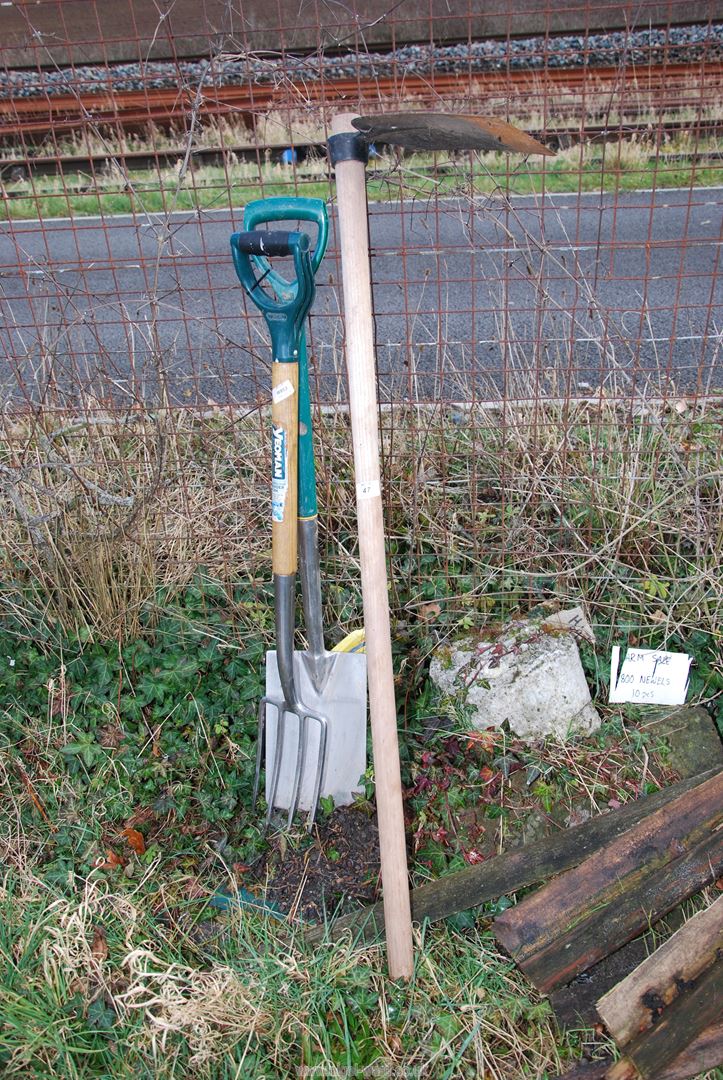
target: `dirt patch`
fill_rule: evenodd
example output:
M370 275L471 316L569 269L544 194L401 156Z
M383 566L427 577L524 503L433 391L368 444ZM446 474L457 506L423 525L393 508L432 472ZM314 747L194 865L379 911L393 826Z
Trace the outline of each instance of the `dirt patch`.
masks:
M379 848L376 818L363 810L351 807L338 809L317 830L313 842L295 850L282 834L275 838L264 863L259 869L258 880L266 885L265 900L282 911L312 922L322 921L325 916L353 906L352 901L371 902L379 897Z

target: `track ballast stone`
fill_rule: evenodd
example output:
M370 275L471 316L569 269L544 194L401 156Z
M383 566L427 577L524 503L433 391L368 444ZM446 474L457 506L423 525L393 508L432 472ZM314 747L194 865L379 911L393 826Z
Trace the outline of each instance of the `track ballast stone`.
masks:
M545 38L493 39L449 45L411 44L386 53L357 53L345 55L289 55L277 58L253 54L175 62L157 61L96 66L0 71L0 99L151 90L185 86L193 88L244 85L281 84L286 81L330 81L353 78L363 80L403 74L429 77L432 72L446 74L480 74L491 72L684 63L719 62L723 57L723 23Z

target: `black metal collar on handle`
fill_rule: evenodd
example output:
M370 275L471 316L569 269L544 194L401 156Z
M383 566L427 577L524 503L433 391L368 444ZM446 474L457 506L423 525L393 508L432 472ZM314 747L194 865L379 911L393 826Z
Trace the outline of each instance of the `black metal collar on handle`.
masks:
M344 161L357 161L367 165L369 154L369 145L364 134L352 132L345 132L339 134L331 135L328 140L329 155L332 166Z

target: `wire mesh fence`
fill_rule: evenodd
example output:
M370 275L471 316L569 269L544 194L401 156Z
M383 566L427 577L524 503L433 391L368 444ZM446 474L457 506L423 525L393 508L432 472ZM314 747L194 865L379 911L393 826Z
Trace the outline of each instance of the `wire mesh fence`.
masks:
M269 562L265 515L270 351L265 326L236 281L227 244L249 199L306 194L329 201L332 243L319 273L310 333L311 373L319 442L322 515L336 620L341 628L357 619L353 494L334 186L324 147L334 112L406 110L481 114L516 124L556 151L555 157L516 158L499 153L408 154L374 145L367 176L388 531L397 611L448 628L527 605L583 596L610 616L670 636L703 623L717 629L721 535L720 416L723 33L712 2L502 5L481 15L472 3L347 5L214 3L158 5L43 0L0 7L0 339L2 343L4 548L18 607L49 604L56 618L113 632L136 628L149 597L202 571L228 584L263 573Z

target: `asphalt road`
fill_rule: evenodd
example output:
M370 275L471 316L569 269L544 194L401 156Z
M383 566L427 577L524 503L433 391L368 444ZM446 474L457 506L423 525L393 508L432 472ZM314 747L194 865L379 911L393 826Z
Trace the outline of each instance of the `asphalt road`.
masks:
M585 395L601 387L635 393L719 387L723 311L720 258L723 188L514 198L511 203L487 199L371 205L370 224L380 392L383 399L466 400L548 393ZM66 405L87 394L121 403L154 396L161 368L173 400L183 403L250 402L268 394L269 350L264 326L254 312L248 317L229 257L228 236L242 225L242 210L224 212L5 223L0 226L0 346L7 359L0 382L4 400L35 400L49 395ZM315 394L328 401L345 399L339 269L333 219L330 249L320 271L311 327Z

